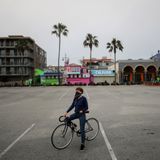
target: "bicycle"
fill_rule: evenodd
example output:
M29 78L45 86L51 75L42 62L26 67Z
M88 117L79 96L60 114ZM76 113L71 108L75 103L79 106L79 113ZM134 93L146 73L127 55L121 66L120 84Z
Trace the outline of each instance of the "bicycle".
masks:
M76 124L71 121L70 123L67 123L65 120L66 117L62 116L59 117L59 122L61 122L53 131L51 137L51 142L54 148L59 149L59 150L64 149L69 146L72 141L75 132L78 137L80 137L81 133L80 134L80 129L78 129ZM99 123L97 119L95 118L90 118L86 120L85 127L85 139L88 141L90 141L96 138L99 132Z

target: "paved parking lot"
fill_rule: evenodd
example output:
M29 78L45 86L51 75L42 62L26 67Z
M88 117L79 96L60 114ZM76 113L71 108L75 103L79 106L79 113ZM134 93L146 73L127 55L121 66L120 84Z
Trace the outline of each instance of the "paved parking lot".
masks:
M77 87L41 87L23 88L19 87L15 88L0 88L0 160L64 160L126 160L160 160L160 154L159 150L160 142L160 87L132 86L86 86L84 88L86 97L88 98L90 110L88 117L94 117L98 119L101 124L101 131L96 139L93 141L86 143L86 149L83 153L79 151L80 139L75 136L70 146L64 150L57 150L53 148L50 142L50 137L53 129L59 124L58 117L64 113L71 102L74 94L74 89ZM107 149L109 144L112 149Z

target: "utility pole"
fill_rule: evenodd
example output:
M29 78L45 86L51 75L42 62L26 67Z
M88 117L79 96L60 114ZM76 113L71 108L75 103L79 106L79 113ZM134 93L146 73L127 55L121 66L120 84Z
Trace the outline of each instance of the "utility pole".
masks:
M82 65L84 68L84 55L82 61Z
M65 67L67 63L68 65L69 60L69 56L68 58L66 53L64 57L62 57L62 60L64 61L64 65Z
M63 77L65 81L66 84L67 82L67 70L66 69L68 68L66 68L69 63L69 56L68 58L66 53L64 57L62 57L62 61L64 61L64 77Z

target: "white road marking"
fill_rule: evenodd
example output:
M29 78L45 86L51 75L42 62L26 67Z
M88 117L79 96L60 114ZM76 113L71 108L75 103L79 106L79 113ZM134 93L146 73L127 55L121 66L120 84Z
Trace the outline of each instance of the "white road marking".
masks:
M90 98L86 89L85 88L85 93L87 97L87 99L91 99Z
M58 100L61 101L62 98L66 95L67 95L67 93L71 90L69 89L63 94L62 94Z
M109 152L112 159L113 160L117 160L117 159L111 146L111 144L110 144L108 139L106 135L102 125L101 122L99 122L100 126L100 130L102 134L104 139Z
M0 154L0 158L2 158L2 156L6 154L19 140L32 129L35 125L35 123L33 123L30 127L23 132L18 138L14 141L1 153Z

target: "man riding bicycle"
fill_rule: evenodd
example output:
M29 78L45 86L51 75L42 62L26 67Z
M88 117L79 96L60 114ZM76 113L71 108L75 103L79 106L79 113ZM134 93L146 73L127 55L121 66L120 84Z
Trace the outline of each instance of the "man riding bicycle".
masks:
M85 146L85 130L86 114L85 116L87 109L88 111L88 103L86 97L85 97L81 94L83 94L83 89L81 87L77 87L75 91L76 91L75 94L73 101L71 105L65 113L64 116L66 116L67 123L71 123L69 122L75 119L79 119L80 125L81 141L81 143L80 150L84 150ZM75 113L74 113L68 117L67 118L67 114L74 108L75 109Z

